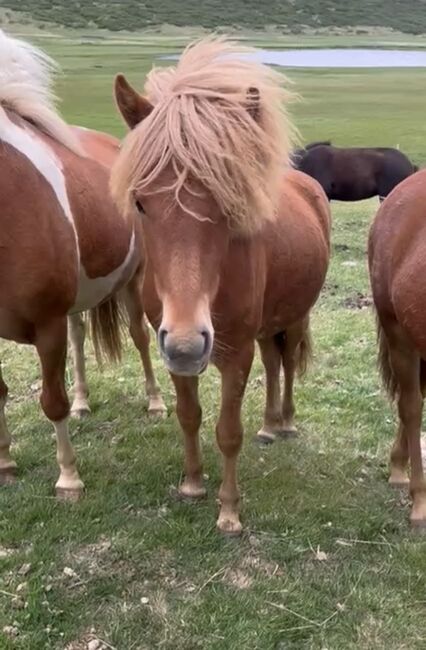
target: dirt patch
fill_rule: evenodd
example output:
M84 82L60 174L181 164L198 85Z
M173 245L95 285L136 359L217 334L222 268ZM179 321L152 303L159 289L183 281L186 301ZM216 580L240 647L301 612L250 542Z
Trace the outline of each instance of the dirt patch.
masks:
M339 290L339 285L335 283L333 283L326 281L324 284L323 288L323 292L329 295L334 296L338 294Z
M370 308L373 303L372 297L364 294L361 292L356 292L354 295L346 297L343 301L342 304L345 308L353 310L357 310L361 309Z
M334 250L337 252L349 252L351 247L345 244L335 244L334 246Z
M64 650L106 650L112 647L110 644L104 643L102 639L98 638L94 632L88 632L83 635L80 639L71 642L64 647Z
M250 553L237 564L226 569L222 578L222 582L236 589L241 590L249 589L257 579L263 576L270 578L282 576L284 572L280 566L276 563L270 562L254 553Z

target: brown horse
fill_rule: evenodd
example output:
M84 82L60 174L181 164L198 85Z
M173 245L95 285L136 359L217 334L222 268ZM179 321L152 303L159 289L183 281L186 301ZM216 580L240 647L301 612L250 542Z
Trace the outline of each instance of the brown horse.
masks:
M369 248L369 263L374 302L377 311L380 348L379 358L384 382L391 397L398 399L399 425L395 442L391 453L390 484L400 487L409 485L413 501L411 520L413 526L426 526L426 485L423 472L421 448L421 429L423 402L426 389L426 231L425 209L426 199L426 171L421 171L401 183L382 204L370 231ZM411 467L410 480L406 472L409 462Z
M356 201L369 198L378 195L381 201L390 193L397 184L418 170L404 153L395 148L363 147L348 147L344 148L336 147L327 141L313 143L302 149L296 149L292 154L293 163L295 168L308 174L319 182L330 200L349 201Z
M296 368L306 361L309 314L325 279L329 256L330 219L328 202L320 186L306 175L282 167L282 159L289 154L291 126L282 107L287 95L282 89L283 76L263 66L240 60L241 48L220 40L207 39L187 48L176 67L151 71L146 87L147 98L139 95L120 75L116 81L116 99L122 115L131 128L112 173L112 192L131 219L139 211L147 250L147 272L144 295L145 312L157 331L160 351L176 387L177 413L185 439L185 478L179 489L182 497L201 497L205 494L198 435L202 414L198 399L198 377L211 359L222 375L222 404L216 432L224 463L224 476L219 492L221 505L217 526L223 533L238 534L241 530L236 469L242 441L241 405L253 358L256 338L260 345L267 378L267 396L264 423L259 436L273 437L294 432L293 380ZM282 406L280 402L280 370L282 363L286 381Z
M148 398L148 415L164 415L166 411L153 371L149 349L149 331L144 318L142 303L142 291L144 268L142 260L132 278L122 291L120 297L126 308L130 325L129 330L136 347L139 351L144 369L146 394ZM81 313L74 313L68 317L69 333L75 378L74 385L74 397L70 413L75 417L82 417L90 412L88 397L89 393L86 378L84 349L85 335L85 322ZM121 141L108 134L81 127L74 126L72 128L88 156L110 169L118 156ZM137 221L134 226L140 231L140 225Z
M41 404L47 418L53 423L57 439L57 458L61 472L56 487L58 496L75 498L82 493L83 484L79 476L68 430L69 405L64 381L67 341L67 315L91 309L95 346L99 349L103 346L112 358L119 355L119 315L115 293L131 281L141 264L139 233L131 220L124 222L117 213L109 194L107 168L86 156L78 138L56 113L51 92L52 61L40 51L0 32L0 195L1 199L0 264L0 337L20 343L35 345L40 359L42 372ZM0 479L7 483L15 476L16 466L10 455L11 438L3 415L8 389L0 374Z

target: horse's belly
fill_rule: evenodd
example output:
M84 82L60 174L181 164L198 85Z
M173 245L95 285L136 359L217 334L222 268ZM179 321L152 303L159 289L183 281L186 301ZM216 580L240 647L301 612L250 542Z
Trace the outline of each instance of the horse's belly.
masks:
M14 311L0 308L0 338L20 343L32 343L34 331L33 326L16 313Z
M76 300L69 313L73 313L85 311L93 308L107 299L114 293L123 287L129 281L136 269L138 257L135 245L135 234L133 233L131 239L129 249L124 260L121 264L106 275L93 278L89 278L82 263L80 266L80 271L78 289Z

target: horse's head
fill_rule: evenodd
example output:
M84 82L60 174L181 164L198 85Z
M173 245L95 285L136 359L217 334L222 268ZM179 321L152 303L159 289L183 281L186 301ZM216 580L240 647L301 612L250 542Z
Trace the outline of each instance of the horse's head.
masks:
M124 143L112 176L112 191L123 210L138 210L142 222L149 272L153 275L156 291L162 303L162 318L158 333L158 343L168 369L176 374L195 375L204 369L211 355L214 339L211 311L219 286L223 264L232 237L247 237L261 229L265 221L273 218L283 158L288 159L289 145L285 117L282 113L282 76L268 69L235 56L237 50L222 40L208 40L187 48L176 68L155 70L148 77L145 97L138 94L121 76L117 77L115 91L118 108L131 130Z

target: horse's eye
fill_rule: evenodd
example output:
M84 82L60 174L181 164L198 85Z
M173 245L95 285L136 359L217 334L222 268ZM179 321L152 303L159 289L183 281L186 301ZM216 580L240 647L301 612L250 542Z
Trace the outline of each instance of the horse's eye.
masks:
M136 200L135 203L135 205L137 209L140 214L145 214L145 211L142 204L139 200Z

